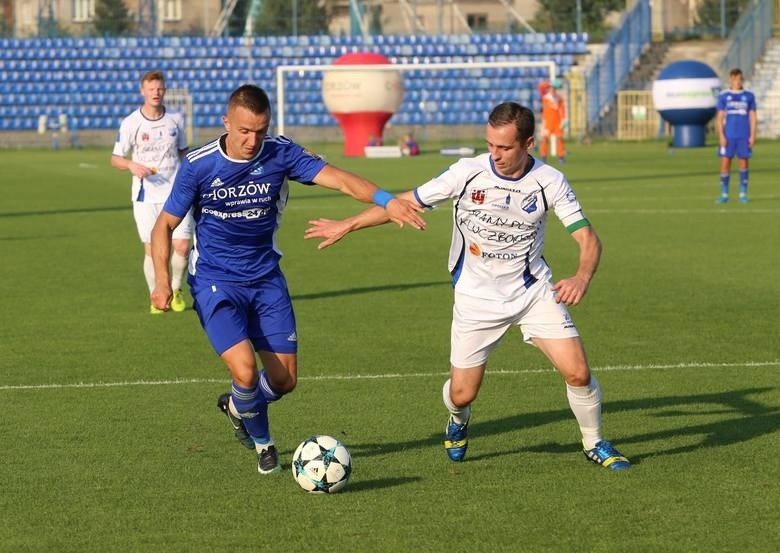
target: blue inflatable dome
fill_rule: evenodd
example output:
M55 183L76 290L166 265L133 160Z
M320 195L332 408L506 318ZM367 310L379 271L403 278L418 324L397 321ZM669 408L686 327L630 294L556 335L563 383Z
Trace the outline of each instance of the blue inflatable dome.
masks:
M682 60L670 64L661 70L653 85L653 99L655 106L662 118L674 127L674 145L683 147L703 146L707 123L715 116L717 96L720 90L721 83L715 71L705 63L694 60Z

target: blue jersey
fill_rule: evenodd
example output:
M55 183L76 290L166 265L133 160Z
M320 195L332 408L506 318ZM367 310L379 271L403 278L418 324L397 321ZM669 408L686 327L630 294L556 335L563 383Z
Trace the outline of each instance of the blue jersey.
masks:
M285 137L266 137L258 154L252 160L233 160L225 153L224 136L186 155L177 174L171 193L164 206L164 210L178 217L183 217L192 206L195 225L194 247L190 257L189 273L194 277L208 281L252 283L278 268L281 253L276 244L275 238L288 197L288 177L308 185L325 166L326 162Z
M716 107L718 111L723 111L725 120L724 127L724 134L727 139L749 138L750 134L750 126L749 113L756 110L756 103L754 94L750 91L746 90L724 90L719 94Z

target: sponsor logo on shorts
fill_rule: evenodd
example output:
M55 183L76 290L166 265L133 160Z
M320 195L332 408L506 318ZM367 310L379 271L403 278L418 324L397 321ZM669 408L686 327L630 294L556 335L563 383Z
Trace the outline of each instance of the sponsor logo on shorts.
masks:
M288 336L287 341L294 342L298 341L297 340L297 334L294 330L294 332Z
M574 328L575 326L569 314L567 313L564 317L564 319L562 323L561 322L562 326L563 329L567 329Z

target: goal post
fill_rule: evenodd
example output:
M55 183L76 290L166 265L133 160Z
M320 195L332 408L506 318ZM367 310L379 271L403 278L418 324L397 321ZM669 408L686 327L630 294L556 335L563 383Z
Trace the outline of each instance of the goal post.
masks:
M335 71L342 72L369 71L373 72L378 71L416 72L427 71L468 70L474 71L474 78L481 78L485 75L478 75L482 70L524 68L541 68L545 71L546 78L552 81L557 75L557 66L555 61L549 60L541 60L533 61L526 60L522 61L475 61L471 62L372 64L358 64L350 65L346 64L300 65L281 65L276 67L276 109L277 133L282 136L285 132L285 119L287 104L285 96L288 81L287 76L294 73L302 76L306 73L321 73ZM455 83L453 89L463 84Z
M187 142L188 146L192 148L194 139L193 122L193 103L192 96L186 88L171 88L166 91L164 99L164 103L174 111L181 113L184 119Z

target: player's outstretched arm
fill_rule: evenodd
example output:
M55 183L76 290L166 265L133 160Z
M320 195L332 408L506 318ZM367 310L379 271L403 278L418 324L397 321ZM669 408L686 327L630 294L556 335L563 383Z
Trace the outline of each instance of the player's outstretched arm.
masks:
M354 216L341 220L332 220L324 218L309 221L309 226L305 232L304 239L320 238L325 239L318 245L318 249L323 249L336 243L349 233L358 230L381 225L389 222L391 218L386 210L378 206L374 206ZM408 201L416 203L411 192L405 192L398 196L399 201Z
M328 164L315 176L314 183L332 189L337 190L358 200L367 203L373 202L381 205L386 210L390 220L401 226L408 224L419 230L424 230L426 223L419 214L423 209L416 201L394 197L390 193L382 191L372 182L353 173L338 168Z
M553 285L552 289L556 296L556 302L570 306L577 305L582 299L587 291L589 284L597 269L600 260L602 248L600 239L594 229L590 226L586 226L574 231L571 235L579 245L580 253L578 269L574 276L561 280Z
M163 210L157 219L151 233L151 253L155 274L155 287L150 296L152 304L158 309L169 310L172 296L172 290L170 280L169 264L172 233L182 219Z

